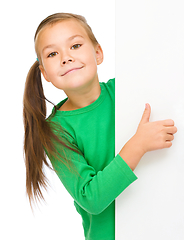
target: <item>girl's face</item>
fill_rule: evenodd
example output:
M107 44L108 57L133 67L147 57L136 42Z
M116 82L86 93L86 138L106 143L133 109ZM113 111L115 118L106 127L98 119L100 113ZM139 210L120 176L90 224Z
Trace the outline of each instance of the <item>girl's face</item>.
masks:
M78 90L82 89L88 86L93 82L98 80L97 69L97 65L103 62L103 53L101 48L98 43L95 47L89 38L86 31L78 21L71 19L59 22L51 26L45 27L39 34L36 40L37 47L41 60L40 69L45 79L50 82L56 87L65 91Z

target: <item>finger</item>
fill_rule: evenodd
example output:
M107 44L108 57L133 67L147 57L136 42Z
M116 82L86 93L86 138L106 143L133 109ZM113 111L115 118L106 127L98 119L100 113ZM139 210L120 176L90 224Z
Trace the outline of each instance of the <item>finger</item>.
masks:
M166 139L166 141L173 141L174 139L174 135L170 134L167 134Z
M175 134L177 132L177 128L175 126L173 127L166 127L166 132L169 134Z
M168 120L164 120L163 123L164 126L174 126L174 121L171 119L166 119Z
M172 142L170 141L166 141L165 144L164 148L165 147L166 148L170 148L172 146Z
M147 103L145 107L145 109L143 113L142 118L140 122L140 124L143 124L149 122L150 117L151 113L151 108L149 104Z

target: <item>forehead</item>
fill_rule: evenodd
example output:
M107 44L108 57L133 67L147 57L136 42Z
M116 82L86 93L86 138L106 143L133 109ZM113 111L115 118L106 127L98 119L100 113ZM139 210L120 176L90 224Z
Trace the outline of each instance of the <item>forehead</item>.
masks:
M72 36L76 35L80 35L84 38L89 39L87 32L80 22L76 20L72 19L67 19L69 20L64 20L45 26L38 34L35 41L35 45L39 45L44 43L46 44L49 42L56 41L57 38L59 38L63 40L64 41L71 37Z

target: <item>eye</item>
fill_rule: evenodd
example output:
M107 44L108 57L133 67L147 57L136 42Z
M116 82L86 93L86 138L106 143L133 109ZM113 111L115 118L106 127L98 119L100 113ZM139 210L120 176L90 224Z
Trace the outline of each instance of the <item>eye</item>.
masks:
M55 52L53 52L49 54L48 57L53 57L57 55L59 53Z
M71 49L77 49L83 45L80 44L76 44L72 46Z

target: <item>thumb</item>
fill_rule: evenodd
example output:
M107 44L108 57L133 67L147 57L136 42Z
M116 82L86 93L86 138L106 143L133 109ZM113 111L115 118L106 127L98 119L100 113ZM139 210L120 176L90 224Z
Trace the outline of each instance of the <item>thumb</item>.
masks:
M143 115L142 116L142 120L141 118L140 124L143 124L149 122L150 117L151 113L151 108L149 104L147 102L145 108Z

